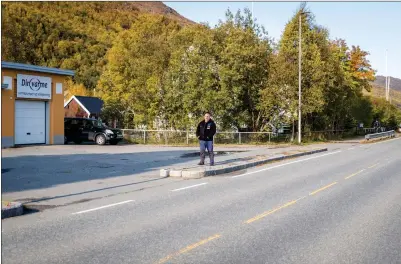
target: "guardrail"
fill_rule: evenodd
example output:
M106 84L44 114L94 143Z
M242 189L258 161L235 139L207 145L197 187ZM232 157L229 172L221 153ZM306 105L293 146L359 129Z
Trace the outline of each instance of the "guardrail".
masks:
M395 131L393 130L389 131L383 132L378 133L370 134L365 135L365 139L367 140L381 138L391 137L395 137Z

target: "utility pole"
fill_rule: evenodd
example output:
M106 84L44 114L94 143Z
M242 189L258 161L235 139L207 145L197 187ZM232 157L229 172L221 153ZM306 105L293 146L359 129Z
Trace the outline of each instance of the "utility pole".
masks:
M300 145L301 141L301 67L302 51L301 47L302 37L301 33L302 29L301 27L302 19L302 11L300 11L299 18L299 61L299 82L298 101L298 142Z
M389 102L391 103L390 88L390 84L391 76L389 76L388 79L388 84L387 82L388 88L388 94Z
M386 57L385 55L386 61L386 71L385 86L385 90L386 100L389 101L389 97L388 84L388 69L387 64L388 66L387 60L388 62L387 55L388 52L386 48Z

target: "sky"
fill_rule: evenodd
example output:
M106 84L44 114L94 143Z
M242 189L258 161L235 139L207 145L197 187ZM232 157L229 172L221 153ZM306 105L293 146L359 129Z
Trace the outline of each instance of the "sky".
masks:
M370 53L368 58L373 68L377 71L377 75L386 75L386 49L388 50L387 63L388 75L397 78L401 78L401 2L308 2L307 6L315 16L316 23L325 27L329 30L331 39L340 38L345 39L349 47L358 45L364 50ZM242 10L247 7L252 11L252 2L225 2L162 2L172 8L185 17L195 22L207 22L212 26L218 23L219 19L224 20L225 13L228 8L234 13L239 9ZM273 39L279 40L286 24L295 13L301 2L253 2L253 11L254 17L259 24L263 25Z

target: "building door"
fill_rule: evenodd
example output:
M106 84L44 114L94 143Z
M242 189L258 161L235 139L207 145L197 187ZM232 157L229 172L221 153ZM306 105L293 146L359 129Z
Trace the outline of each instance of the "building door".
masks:
M46 144L46 110L44 101L30 101L16 100L15 103L15 144Z

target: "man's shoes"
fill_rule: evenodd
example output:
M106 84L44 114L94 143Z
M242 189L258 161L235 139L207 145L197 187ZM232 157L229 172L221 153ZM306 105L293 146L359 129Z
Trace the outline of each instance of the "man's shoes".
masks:
M204 165L204 163L202 162L200 162L196 165Z
M211 163L210 166L214 166L214 163Z

